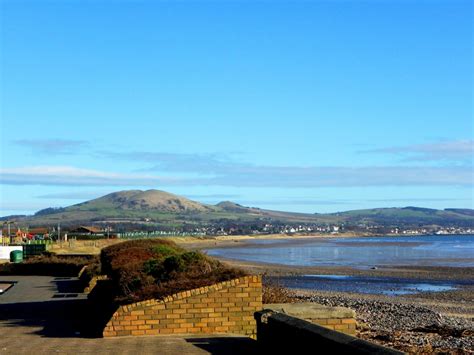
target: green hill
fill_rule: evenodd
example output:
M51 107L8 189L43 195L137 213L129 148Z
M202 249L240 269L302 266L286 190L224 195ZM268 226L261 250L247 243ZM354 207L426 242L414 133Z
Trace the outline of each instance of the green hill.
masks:
M14 220L33 226L53 225L59 223L70 225L97 223L149 223L168 227L221 225L235 223L241 225L262 224L266 223L311 224L379 225L386 226L417 226L428 225L474 227L474 211L469 209L452 209L440 210L416 207L394 208L382 208L359 210L327 214L308 214L266 210L253 207L246 207L230 201L222 202L216 205L208 205L166 192L157 190L129 190L112 193L99 198L63 208L50 208L39 211L33 216L17 216Z

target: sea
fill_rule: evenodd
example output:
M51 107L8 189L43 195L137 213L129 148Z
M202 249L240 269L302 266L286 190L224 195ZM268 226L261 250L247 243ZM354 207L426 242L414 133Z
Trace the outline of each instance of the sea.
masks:
M297 266L346 267L371 270L386 266L421 266L474 267L474 235L432 235L430 236L394 236L343 238L334 237L303 239L257 239L247 241L241 246L211 249L207 251L208 255L244 261ZM409 279L386 277L339 275L302 275L300 276L282 277L278 281L287 287L317 290L355 292L394 295L399 295L426 292L448 291L467 285L474 285L474 280L454 280Z

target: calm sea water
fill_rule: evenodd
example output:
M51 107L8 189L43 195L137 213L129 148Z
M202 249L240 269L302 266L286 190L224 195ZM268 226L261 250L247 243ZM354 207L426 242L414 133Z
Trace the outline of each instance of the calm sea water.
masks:
M315 239L273 240L253 240L240 247L207 250L209 255L239 260L297 266L347 266L359 268L368 268L376 266L404 265L474 267L474 235L437 235L435 236L398 237L380 237L342 238L332 237Z
M382 294L392 296L421 293L422 292L438 292L454 290L462 286L470 286L474 285L474 281L470 280L424 280L390 277L355 276L343 275L302 275L300 276L270 277L269 279L288 288L314 290L376 294Z
M467 267L474 267L474 235L450 235L444 236L345 238L332 238L281 240L256 240L250 241L241 247L208 250L209 255L246 261L299 266L345 266L363 269L369 269L377 266L404 265ZM474 280L454 280L409 279L390 277L356 276L342 275L301 275L298 276L279 277L276 281L285 286L291 288L315 290L393 295L393 296L423 292L433 292L448 291L467 285L474 285Z

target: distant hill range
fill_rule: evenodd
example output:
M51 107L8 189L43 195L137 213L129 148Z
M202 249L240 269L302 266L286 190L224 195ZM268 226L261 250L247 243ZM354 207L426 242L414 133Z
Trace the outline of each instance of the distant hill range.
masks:
M246 207L233 202L227 201L212 205L205 204L159 190L129 190L112 193L99 198L63 208L49 208L39 211L33 216L3 216L1 220L13 219L20 224L27 224L31 226L44 226L57 224L70 225L98 223L152 223L174 227L186 225L214 225L234 223L245 224L270 222L271 223L331 224L360 225L407 226L449 226L474 227L474 209L450 209L440 210L415 207L393 208L378 208L326 214L311 214L274 211L251 207Z

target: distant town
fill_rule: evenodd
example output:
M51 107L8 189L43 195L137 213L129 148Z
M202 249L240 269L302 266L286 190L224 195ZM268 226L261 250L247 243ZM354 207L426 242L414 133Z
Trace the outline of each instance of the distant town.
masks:
M328 225L324 226L312 224L302 225L272 223L266 223L262 225L254 225L208 226L191 228L161 229L153 229L145 225L140 228L133 228L129 225L120 224L103 226L70 226L62 228L60 224L52 227L36 227L32 228L19 226L14 223L4 222L0 235L2 245L8 244L23 243L31 241L52 241L73 239L84 240L115 238L140 238L147 237L188 236L198 237L215 236L258 235L309 235L313 234L333 236L348 234L367 236L368 235L404 235L408 236L425 235L467 235L474 234L474 228L460 227L436 227L404 228L400 227L392 228L375 225L360 225L356 226L340 225Z

